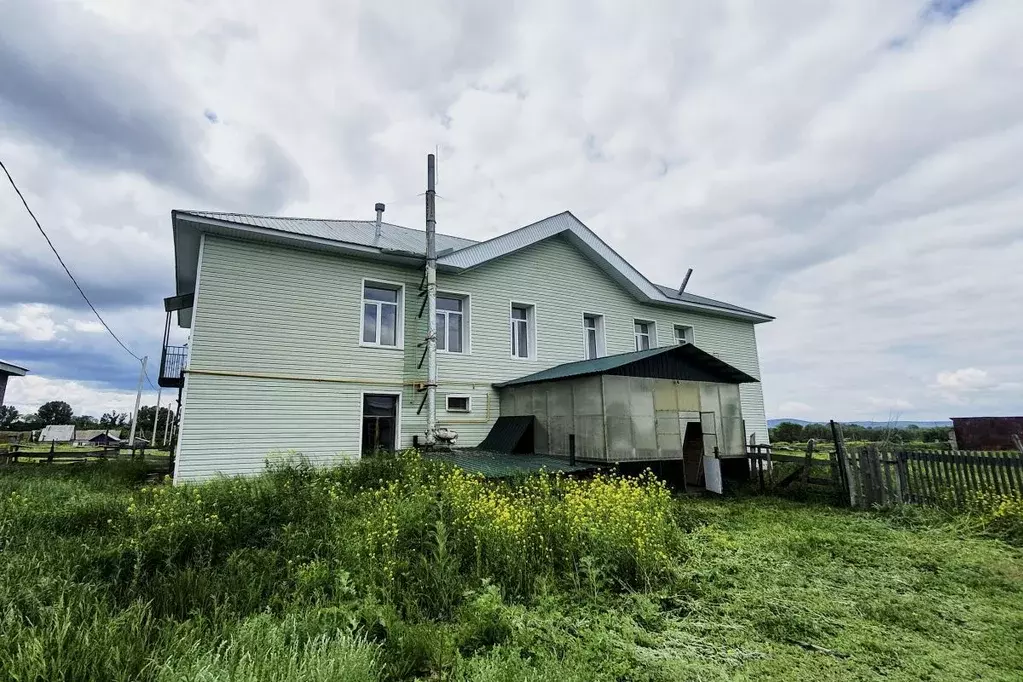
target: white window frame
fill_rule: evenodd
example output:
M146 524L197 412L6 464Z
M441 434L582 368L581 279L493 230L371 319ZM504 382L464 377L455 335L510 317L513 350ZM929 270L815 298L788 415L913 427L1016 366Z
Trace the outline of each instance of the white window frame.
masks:
M472 399L471 395L463 394L447 394L445 397L445 411L451 413L472 413ZM467 408L463 410L461 409L453 409L450 405L450 401L453 398L466 400Z
M677 342L679 338L678 333L678 329L685 329L684 336L686 343L695 344L695 330L693 325L683 324L673 324L673 340L676 345L682 345Z
M583 332L583 359L590 359L588 355L589 351L588 342L588 329L585 322L587 318L595 318L596 324L596 357L599 358L607 355L605 316L602 314L585 312L582 314Z
M459 298L463 300L462 321L462 346L463 350L459 352L437 349L438 353L457 355L472 355L471 332L472 302L470 293L447 290L439 291L438 290L437 295L451 298Z
M363 347L391 350L404 350L404 328L405 284L400 282L396 282L373 278L362 278L359 294L359 345ZM394 346L364 341L365 311L365 289L367 285L396 290L398 294L395 331L396 337ZM379 314L378 316L377 339L380 335Z
M393 390L365 390L360 392L359 403L359 443L357 452L360 460L362 459L363 445L363 426L365 399L365 395L390 395L397 396L396 408L395 439L395 450L398 451L402 449L402 392Z
M643 324L648 325L649 348L651 349L659 347L657 340L657 332L656 323L652 320L639 318L635 318L633 322L634 348L636 351L640 350L638 342L639 333L637 332L635 328L637 324Z
M509 334L509 354L512 359L523 361L535 361L538 356L538 341L536 304L518 300L513 300L509 302L508 314L509 326L508 330ZM533 341L528 346L529 354L525 357L518 356L515 352L515 347L512 341L515 326L512 311L515 307L526 308L527 312L527 334L529 334L527 341Z

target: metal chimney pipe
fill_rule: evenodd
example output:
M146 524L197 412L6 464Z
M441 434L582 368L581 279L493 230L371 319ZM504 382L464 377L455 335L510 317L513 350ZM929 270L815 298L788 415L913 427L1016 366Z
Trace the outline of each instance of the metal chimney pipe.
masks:
M427 347L427 411L426 442L427 448L435 444L436 425L436 398L437 373L436 350L436 227L435 204L435 187L436 163L434 154L429 154L427 161L426 223L426 271L428 308L427 313L428 334L426 339Z
M376 203L375 206L376 215L375 228L375 244L379 243L381 237L382 227L382 216L385 210L385 203Z
M689 268L683 280L678 293L680 294L684 293L686 287L692 273L694 269Z

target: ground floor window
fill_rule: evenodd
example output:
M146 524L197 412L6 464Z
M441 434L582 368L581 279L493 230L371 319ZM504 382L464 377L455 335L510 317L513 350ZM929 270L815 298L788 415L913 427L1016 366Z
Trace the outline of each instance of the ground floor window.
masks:
M392 451L397 449L398 396L391 394L365 394L363 398L362 413L362 455L372 454L382 451Z

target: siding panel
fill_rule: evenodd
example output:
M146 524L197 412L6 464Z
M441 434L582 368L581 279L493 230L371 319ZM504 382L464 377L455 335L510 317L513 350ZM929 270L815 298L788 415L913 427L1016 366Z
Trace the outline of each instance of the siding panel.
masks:
M183 479L206 478L217 472L230 474L260 471L270 450L298 450L317 462L358 456L362 390L402 390L401 445L411 445L412 436L425 430L425 411L415 414L423 397L412 384L426 380L426 369L418 367L427 323L417 317L421 300L417 294L421 271L324 253L207 236L201 266L199 300L192 329L190 370L273 375L273 379L189 374L177 474ZM634 350L633 319L653 320L659 346L673 342L673 324L692 325L697 345L753 376L760 378L754 326L747 322L663 306L641 304L563 238L555 237L468 272L438 274L438 289L470 294L471 352L463 355L438 353L438 425L457 429L461 446L480 443L499 414L498 396L489 385L583 357L583 313L604 315L607 354ZM361 284L364 277L405 284L405 344L401 350L360 347ZM523 360L510 356L509 310L512 300L536 305L537 359ZM756 432L758 442L768 442L760 383L741 386L742 409L748 432ZM449 393L472 396L472 413L446 413L444 396Z

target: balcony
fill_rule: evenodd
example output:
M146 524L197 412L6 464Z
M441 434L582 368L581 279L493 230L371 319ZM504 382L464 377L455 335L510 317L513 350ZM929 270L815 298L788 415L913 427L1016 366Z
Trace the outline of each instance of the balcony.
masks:
M193 307L194 303L194 293L187 293L164 299L166 318L158 384L162 387L182 387L184 382L184 374L187 366L188 350L187 345L175 346L168 344L170 333L172 315L176 312Z
M188 346L165 346L162 354L158 384L162 387L182 387L184 378L184 373L187 364Z

